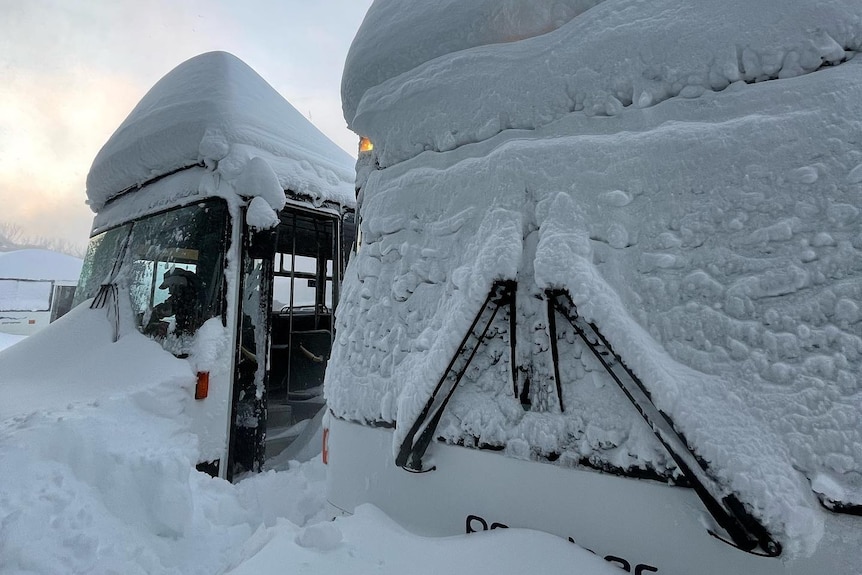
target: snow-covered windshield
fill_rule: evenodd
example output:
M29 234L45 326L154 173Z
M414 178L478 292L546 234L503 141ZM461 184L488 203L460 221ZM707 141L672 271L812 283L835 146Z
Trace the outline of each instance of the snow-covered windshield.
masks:
M215 199L153 215L99 234L91 239L76 296L77 303L95 297L104 284L115 284L127 290L137 328L145 334L175 346L177 338L190 335L207 319L221 314L223 306L223 274L229 222L227 206L223 200Z

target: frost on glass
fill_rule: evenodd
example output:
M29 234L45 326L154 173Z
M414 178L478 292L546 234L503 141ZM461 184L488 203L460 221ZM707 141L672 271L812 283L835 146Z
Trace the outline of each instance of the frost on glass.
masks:
M189 340L204 321L222 313L222 281L228 224L226 207L222 201L210 201L157 214L108 231L92 238L86 256L76 298L79 302L97 295L102 285L114 284L128 292L136 328L146 335L161 342L166 349L178 355L186 354Z
M121 252L127 240L132 224L127 224L112 229L92 237L89 242L76 292L74 305L95 297L98 293L101 285L112 282L112 277L120 265Z

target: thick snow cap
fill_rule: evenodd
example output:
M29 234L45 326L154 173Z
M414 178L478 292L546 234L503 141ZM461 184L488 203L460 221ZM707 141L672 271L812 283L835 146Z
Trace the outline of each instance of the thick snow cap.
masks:
M372 171L363 188L362 245L346 276L326 384L327 400L336 417L396 423L395 448L416 419L496 279L517 279L519 293L541 296L546 288L566 290L585 319L595 323L728 492L734 492L792 554L814 550L829 520L815 494L851 505L862 505L862 154L858 123L862 115L862 4L856 0L731 0L607 0L565 19L533 7L545 19L520 35L506 36L508 18L533 2L445 2L422 5L379 0L371 8L350 50L342 84L345 118L355 131L371 138L379 170ZM632 408L612 403L619 392L577 348L577 341L559 340L563 403L602 406L595 410L524 411L512 393L505 340L488 343L450 401L437 432L450 443L499 445L516 457L558 454L557 465L593 459L622 468L665 465ZM545 323L526 297L520 309L519 366L541 356Z
M665 0L645 3L638 0L526 2L522 0L462 2L454 0L407 7L394 0L377 0L371 7L348 53L342 84L343 112L350 128L372 139L381 165L388 165L426 150L447 150L463 144L482 140L510 128L536 128L575 110L592 115L612 115L631 105L644 109L674 96L692 97L705 91L720 91L736 81L752 82L800 75L839 61L860 45L860 3L855 0L726 2Z
M435 2L416 3L408 9L401 8L399 0L376 0L370 8L354 40L346 61L342 87L342 95L345 117L350 121L355 113L360 99L366 90L437 57L478 46L516 41L546 33L559 27L603 0L547 0L540 2L526 2L519 0L440 0Z
M97 213L108 200L124 191L185 167L201 164L220 171L228 180L238 177L248 160L254 157L264 158L276 175L281 187L319 201L331 200L345 206L353 203L353 159L321 133L251 68L234 56L224 52L212 52L197 56L181 64L153 86L97 154L87 179L88 204Z

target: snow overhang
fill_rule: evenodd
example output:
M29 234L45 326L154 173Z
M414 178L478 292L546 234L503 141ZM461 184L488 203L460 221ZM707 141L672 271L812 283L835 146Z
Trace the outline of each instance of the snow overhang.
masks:
M815 3L804 0L736 2L660 0L646 4L632 0L608 0L579 13L575 4L568 6L570 18L556 30L504 43L506 27L493 24L521 11L528 2L506 2L497 6L498 18L489 20L480 9L456 2L437 3L411 14L415 7L377 1L367 15L348 56L342 86L343 108L349 127L374 141L376 158L383 168L425 151L444 151L485 140L507 129L537 129L573 112L593 116L615 116L630 107L646 109L674 97L691 98L721 90L737 82L751 83L800 75L849 59L862 45L862 4L853 0L831 0ZM440 25L456 37L452 39L437 30ZM546 27L552 29L556 20L549 17Z
M603 0L550 0L541 2L484 0L465 2L457 0L445 0L431 3L407 4L393 0L376 0L370 8L354 39L347 57L342 84L342 97L344 114L349 126L365 91L436 58L478 46L511 42L544 34L558 28Z
M155 84L97 154L87 178L88 203L96 213L113 197L170 173L196 165L219 171L229 178L238 176L251 158L264 157L274 171L283 189L296 191L323 201L332 201L347 206L353 205L353 159L319 131L252 69L234 56L224 52L212 52L197 56L180 65Z

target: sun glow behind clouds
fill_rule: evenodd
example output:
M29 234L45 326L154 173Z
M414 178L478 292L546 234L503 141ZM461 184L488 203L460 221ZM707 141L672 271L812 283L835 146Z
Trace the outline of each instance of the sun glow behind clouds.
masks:
M25 235L59 238L82 246L86 241L93 215L85 203L85 178L96 153L149 88L176 65L193 56L211 50L228 50L247 62L333 140L355 157L355 136L346 130L340 109L339 82L345 54L370 1L333 0L323 9L293 1L251 0L240 7L232 3L196 0L180 3L157 0L144 4L127 0L82 0L67 3L39 0L20 2L0 0L0 137L0 220L20 227Z
M85 243L93 215L84 203L84 180L92 159L106 138L122 120L136 102L141 90L129 77L101 75L79 67L74 69L52 74L41 72L19 74L11 84L0 91L0 175L0 220L18 226L29 236L58 237L75 244Z

